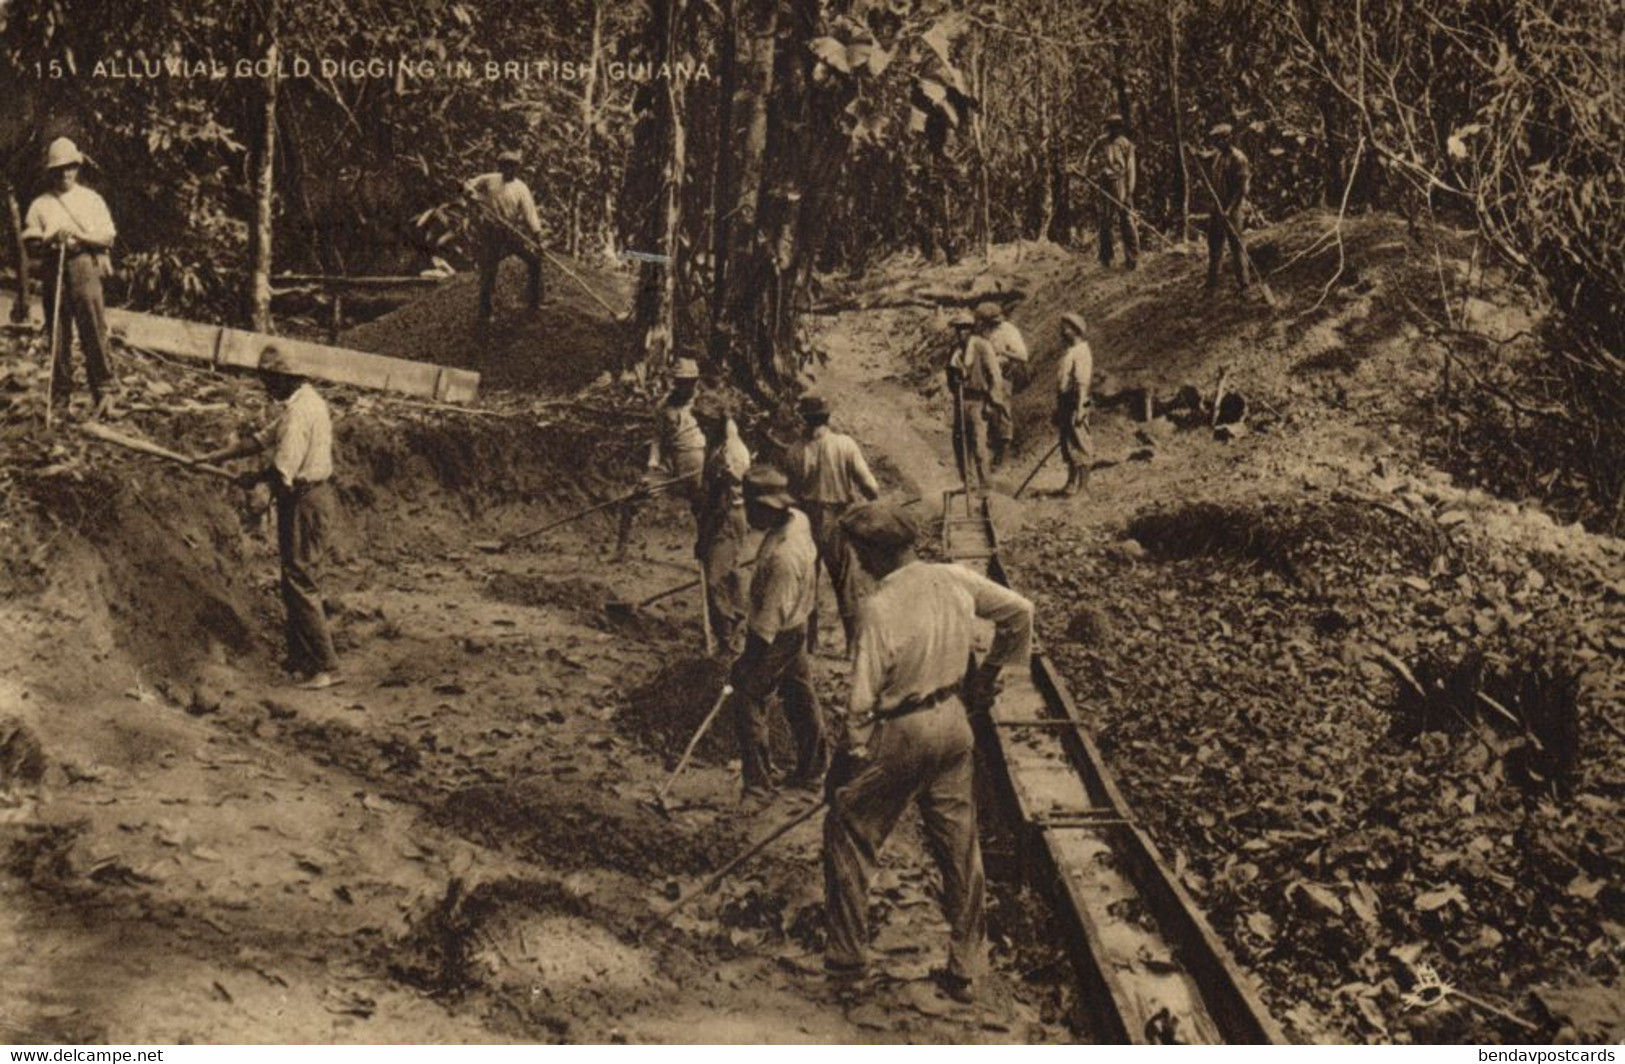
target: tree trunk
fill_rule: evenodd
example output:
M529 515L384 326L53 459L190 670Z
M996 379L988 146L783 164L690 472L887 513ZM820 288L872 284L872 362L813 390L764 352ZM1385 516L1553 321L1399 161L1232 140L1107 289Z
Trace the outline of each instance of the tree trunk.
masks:
M17 297L11 312L12 324L27 322L29 314L29 261L26 244L23 237L23 220L14 189L8 185L4 191L16 264Z
M1179 44L1179 0L1168 0L1166 11L1167 23L1167 71L1174 152L1177 162L1175 196L1178 214L1177 231L1182 242L1190 238L1189 226L1191 194L1191 182L1186 151L1179 74L1180 49Z
M597 75L602 46L602 25L603 21L602 0L592 0L593 22L588 70L583 85L581 106L582 148L583 157L595 171L596 129L596 95ZM577 257L582 254L584 239L583 207L590 187L578 178L572 193L570 221L570 254Z
M278 0L263 0L263 21L259 29L264 51L260 53L268 73L260 83L261 93L253 149L254 217L249 229L249 247L250 269L248 301L250 327L256 332L267 333L272 331L271 298L271 276L273 265L274 181L274 164L276 147L276 129L278 41Z
M987 112L987 70L984 41L972 59L973 92L978 102L972 112L972 132L977 165L977 220L984 261L991 262L993 238L991 218L991 182L985 142L985 116Z
M661 369L674 358L677 345L677 305L682 216L682 189L686 167L686 144L682 116L682 95L679 78L662 79L657 107L664 149L659 205L656 215L656 245L665 258L664 263L648 263L645 268L658 270L657 304L645 338L645 361L651 369ZM678 36L683 0L657 0L661 33L657 62L675 64L678 58Z
M727 290L727 275L731 234L730 224L736 195L734 184L734 98L738 82L738 0L722 0L720 52L718 66L717 112L715 126L715 159L711 200L712 222L711 244L712 256L709 350L714 358L722 354L717 326L721 319Z

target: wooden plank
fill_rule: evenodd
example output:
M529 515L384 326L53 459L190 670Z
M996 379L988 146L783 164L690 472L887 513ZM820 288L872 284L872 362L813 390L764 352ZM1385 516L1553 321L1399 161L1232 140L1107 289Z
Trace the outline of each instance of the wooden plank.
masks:
M271 279L274 285L293 285L314 286L332 289L367 290L385 290L401 288L424 288L436 286L453 275L426 277L413 275L393 276L343 276L308 274L278 274Z
M447 403L466 403L476 398L480 377L476 372L405 360L321 344L125 310L108 309L110 335L128 345L208 363L217 367L254 368L265 345L274 343L297 373L319 380L419 397ZM12 298L0 293L0 319L10 312Z

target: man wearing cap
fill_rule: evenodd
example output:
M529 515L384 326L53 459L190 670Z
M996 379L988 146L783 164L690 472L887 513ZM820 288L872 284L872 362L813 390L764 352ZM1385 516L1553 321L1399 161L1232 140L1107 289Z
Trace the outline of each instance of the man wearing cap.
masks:
M1057 400L1053 420L1060 436L1060 449L1069 474L1061 494L1071 497L1086 486L1089 474L1089 440L1087 422L1090 405L1090 390L1093 371L1092 351L1086 338L1087 330L1083 317L1076 313L1064 313L1061 320L1062 336L1069 343L1062 355L1057 367Z
M647 469L651 477L687 478L679 489L697 513L700 497L698 483L705 463L706 439L694 415L694 405L700 374L697 361L680 357L674 364L672 388L656 411L656 430L648 453Z
M702 473L695 554L701 565L710 624L719 644L726 647L745 612L744 588L739 562L748 531L743 492L743 478L751 463L751 454L740 437L728 404L722 398L708 395L697 399L692 410L709 446Z
M1221 122L1211 129L1210 138L1217 153L1212 172L1211 191L1216 198L1208 220L1207 237L1209 255L1206 288L1216 288L1221 259L1228 243L1239 289L1245 290L1249 282L1248 261L1241 235L1244 225L1246 201L1250 188L1250 167L1247 157L1232 142L1232 126Z
M516 175L523 158L518 151L506 150L498 156L497 170L469 179L464 190L478 206L478 263L480 274L479 313L482 322L492 318L495 283L501 262L509 256L519 256L529 271L528 306L534 312L543 300L542 262L535 247L529 246L520 234L528 234L538 247L542 239L542 227L531 191Z
M1001 316L995 303L978 305L974 327L962 350L956 354L956 370L962 382L964 432L967 467L974 465L979 484L984 485L988 474L1002 459L1004 447L1010 438L1009 397L1001 360L990 337Z
M1125 134L1122 114L1114 112L1105 119L1106 139L1102 159L1101 191L1105 193L1100 204L1098 239L1099 258L1103 267L1110 267L1114 258L1113 233L1114 227L1120 232L1125 267L1130 270L1136 269L1139 246L1132 206L1137 179L1137 162L1134 144Z
M48 146L46 165L52 189L34 200L27 213L23 236L26 241L46 244L51 250L47 263L44 300L47 335L57 336L57 349L52 351L52 402L66 407L74 381L70 357L73 335L77 331L84 356L89 387L93 398L92 418L111 412L108 332L102 284L103 277L111 273L110 250L117 232L104 199L77 181L83 158L73 141L62 136ZM53 332L53 317L57 303L57 255L66 255L61 274L65 287L60 296L62 326Z
M942 876L941 903L951 934L948 964L938 982L955 999L968 1001L985 962L985 891L973 795L974 743L966 712L990 712L998 673L1007 665L1023 666L1030 650L1034 606L1027 599L960 565L921 563L913 553L918 531L901 507L871 502L848 511L841 523L861 564L879 585L861 607L848 708L832 722L836 752L825 782L830 808L825 821L824 860L828 938L825 964L830 973L851 978L865 970L868 940L867 893L883 845L910 802L918 805L928 845ZM994 623L992 648L967 679L966 668L977 635L976 618Z
M744 800L757 801L772 795L773 786L767 701L777 691L786 716L796 753L796 765L789 782L797 786L815 785L827 766L828 752L823 715L812 686L806 627L814 602L817 551L807 516L793 507L785 475L771 466L757 464L747 471L744 481L745 514L751 527L764 532L748 597L746 642L730 673L734 693L728 697L740 749Z
M268 481L276 501L282 594L286 615L287 668L304 679L301 686L319 690L338 684L337 663L318 584L335 526L337 501L331 479L333 470L331 421L327 405L314 388L291 368L286 356L270 344L262 351L258 366L264 388L282 407L276 419L262 431L248 434L237 443L198 458L205 465L257 454L270 455L266 467L243 475L238 483L246 489Z
M861 594L860 573L840 530L840 516L856 501L877 499L880 488L856 440L830 428L830 405L822 395L804 395L799 405L806 433L786 454L785 466L793 499L809 519L821 567L829 573L847 643L851 647L857 606ZM817 611L815 607L809 622L809 644L817 644Z

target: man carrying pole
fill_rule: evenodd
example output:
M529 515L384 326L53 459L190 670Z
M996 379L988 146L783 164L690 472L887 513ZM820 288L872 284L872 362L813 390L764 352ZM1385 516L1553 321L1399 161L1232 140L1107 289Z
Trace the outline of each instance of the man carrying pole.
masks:
M62 136L49 145L45 162L52 189L34 200L28 211L23 235L26 242L47 245L52 253L45 299L47 334L53 337L51 356L51 404L66 410L73 382L70 354L76 330L83 352L92 401L91 419L107 416L113 411L108 332L102 282L111 272L110 251L117 232L103 197L77 182L84 158L71 140Z
M1210 180L1204 179L1213 202L1207 225L1208 268L1205 288L1211 289L1217 286L1219 269L1226 245L1230 248L1239 290L1245 291L1249 283L1248 258L1242 238L1247 197L1250 189L1250 165L1246 156L1232 142L1232 125L1219 122L1209 133L1217 153Z
M1132 203L1137 182L1137 163L1134 143L1125 135L1123 115L1115 112L1105 118L1106 138L1102 159L1100 189L1103 193L1098 204L1098 253L1102 268L1110 268L1114 257L1114 228L1121 235L1125 269L1136 269L1139 250L1138 237Z
M472 178L464 186L465 192L490 216L481 218L477 226L479 280L479 316L482 324L493 317L495 288L500 265L508 256L519 256L528 269L528 307L533 313L542 304L544 293L541 256L522 239L521 233L529 233L539 246L542 238L542 227L531 191L517 175L522 159L521 152L506 149L498 157L496 171Z
M856 440L830 428L830 405L823 396L809 395L802 398L800 408L806 435L786 453L785 464L792 496L809 519L818 552L819 564L830 576L848 649L852 643L857 606L861 593L861 574L840 530L840 517L854 502L879 498L879 486ZM809 642L816 644L818 623L816 604L809 620Z
M1005 665L1024 666L1030 651L1033 603L961 565L921 563L913 554L918 529L901 507L873 502L848 511L841 523L862 566L879 584L861 608L848 709L833 725L837 750L825 782L830 809L825 821L824 868L828 930L825 967L835 977L851 979L865 972L868 945L867 894L884 843L909 804L918 804L929 848L942 876L941 903L951 934L947 968L936 976L942 989L957 1000L970 1001L985 963L985 890L973 793L974 743L966 712L990 712L998 674ZM993 622L996 635L985 659L967 679L966 668L975 640L977 617Z
M198 464L212 464L257 454L268 454L271 460L263 468L240 476L237 483L246 489L268 481L276 501L282 596L285 607L286 665L307 689L324 689L342 682L318 584L336 522L337 498L331 480L333 471L331 422L327 404L310 384L292 370L285 356L270 344L262 351L258 364L263 387L283 407L275 421L263 431L246 435L237 443L199 457Z
M812 786L822 777L829 757L823 715L812 686L806 629L816 593L816 548L807 516L793 507L786 476L772 466L758 465L748 469L744 481L745 514L751 527L764 532L749 592L745 647L732 666L730 708L740 749L744 802L762 802L774 791L766 703L775 692L779 695L796 750L796 765L789 781L792 786Z

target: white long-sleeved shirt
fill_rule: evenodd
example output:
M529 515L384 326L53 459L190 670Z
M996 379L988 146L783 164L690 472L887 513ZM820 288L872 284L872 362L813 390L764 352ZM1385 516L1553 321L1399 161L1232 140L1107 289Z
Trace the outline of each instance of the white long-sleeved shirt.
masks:
M751 581L747 622L748 630L771 644L781 632L806 624L816 601L815 565L817 552L807 516L792 507L785 522L765 535L758 550L756 568Z
M116 237L116 229L106 203L98 193L82 185L76 185L63 193L47 193L36 198L28 210L23 235L25 239L47 240L64 230L85 242L100 247L111 247Z
M1087 341L1079 339L1074 341L1065 351L1059 361L1057 371L1057 392L1060 396L1076 390L1081 400L1089 397L1093 370L1092 351Z
M820 425L805 439L790 449L785 459L785 469L792 494L798 501L828 504L849 504L862 498L873 499L879 496L879 486L856 440L847 435L833 431L826 425Z
M1002 360L1026 363L1030 360L1029 350L1019 329L1013 322L1006 320L1000 322L989 334L988 339Z
M867 743L865 720L871 712L889 710L958 683L963 678L975 638L975 618L987 619L995 625L995 636L985 660L990 667L1020 664L1030 655L1034 605L1025 597L963 566L915 561L887 575L860 607L849 706L848 732L856 743Z
M476 176L468 182L467 188L476 195L501 218L527 232L540 234L541 226L539 215L531 192L524 181L516 179L505 181L500 173L493 172Z
M283 404L283 408L276 420L255 436L261 448L272 453L272 462L285 487L292 489L296 482L313 483L329 480L333 471L331 418L326 403L310 384L301 385Z

